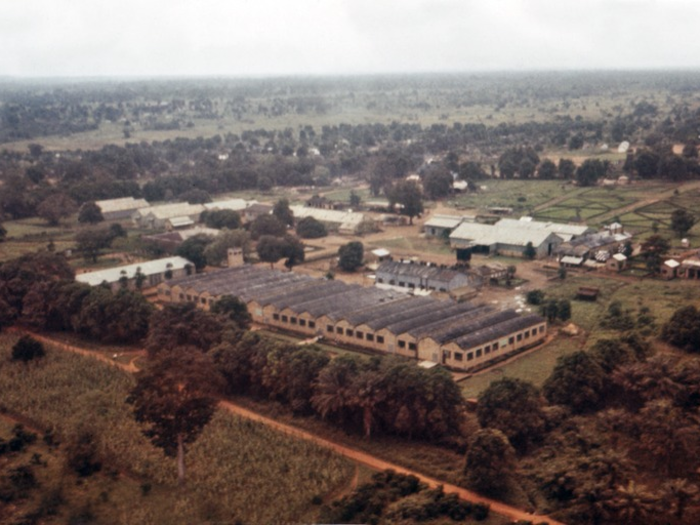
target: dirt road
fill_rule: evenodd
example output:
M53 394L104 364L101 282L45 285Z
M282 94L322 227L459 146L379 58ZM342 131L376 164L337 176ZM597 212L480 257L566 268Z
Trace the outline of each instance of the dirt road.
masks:
M356 462L378 470L391 469L403 474L414 475L431 487L443 486L445 493L455 493L463 500L475 503L481 503L489 505L492 511L514 521L523 520L528 521L545 522L551 525L564 525L545 516L531 514L498 501L484 497L460 487L445 483L439 480L405 468L371 455L314 435L305 431L258 414L226 400L221 400L219 406L233 414L261 423L287 435L313 442L323 447L328 448ZM15 333L26 333L43 342L63 350L90 357L117 367L127 372L132 373L138 370L133 361L127 364L117 362L98 352L55 341L49 337L17 328L12 328Z

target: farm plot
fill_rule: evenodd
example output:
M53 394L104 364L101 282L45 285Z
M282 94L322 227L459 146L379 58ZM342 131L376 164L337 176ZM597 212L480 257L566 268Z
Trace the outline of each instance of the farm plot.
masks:
M570 198L555 203L551 206L537 212L534 217L540 220L550 220L560 222L569 222L584 221L588 223L595 223L595 218L629 205L634 204L637 200L626 193L598 188L593 188L588 190L584 190Z
M479 182L482 187L480 191L459 196L448 203L450 207L462 209L483 209L487 207L511 207L517 212L530 213L535 207L554 199L564 196L577 194L580 190L561 181L519 180L488 180Z
M131 516L129 523L196 523L214 521L257 523L293 522L308 514L314 496L322 498L348 480L352 474L352 468L346 460L313 444L282 435L254 422L240 419L219 411L197 442L190 447L187 457L188 469L187 491L176 490L175 462L148 442L131 416L124 400L133 383L133 377L112 367L100 365L92 359L48 348L47 356L40 362L26 364L9 362L10 348L17 337L2 334L0 341L0 408L30 419L39 427L52 428L62 440L86 428L95 435L100 456L119 472L153 485L154 492L167 494L166 501L158 504L147 497L140 498L136 509L133 501L110 500L110 504L98 521L102 523L119 523L122 516Z
M700 218L700 192L692 191L673 196L665 200L652 203L620 216L620 222L634 231L643 238L653 233L655 229L662 235L672 238L678 235L671 230L671 214L678 209L683 209ZM700 240L700 226L696 225L689 233L687 237L691 240Z

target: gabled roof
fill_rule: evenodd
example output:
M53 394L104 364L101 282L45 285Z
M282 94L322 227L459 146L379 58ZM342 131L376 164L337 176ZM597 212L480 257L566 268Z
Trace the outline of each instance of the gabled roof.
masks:
M431 266L393 261L385 261L377 268L377 273L384 273L397 276L414 277L424 279L429 279L444 282L448 282L455 278L462 276L466 277L466 274L453 270Z
M123 275L130 279L134 277L138 269L143 275L147 276L163 273L168 269L175 270L183 269L187 266L194 266L190 261L182 257L176 256L126 265L113 268L80 274L75 277L76 281L85 283L95 287L103 282L112 283L118 282Z
M230 199L226 200L216 201L209 203L205 203L204 206L207 210L227 210L240 211L257 202L255 201L247 201L243 199Z
M125 197L123 198L111 199L96 201L95 203L103 213L111 213L121 211L135 210L149 206L149 203L144 199L134 199L134 197Z
M424 222L424 227L430 227L452 229L456 228L459 224L465 220L474 219L460 216L444 215L435 214L428 220Z

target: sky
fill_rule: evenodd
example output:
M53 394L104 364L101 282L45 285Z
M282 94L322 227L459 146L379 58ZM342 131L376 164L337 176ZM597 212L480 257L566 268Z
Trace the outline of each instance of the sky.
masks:
M235 76L369 74L382 73L618 69L680 69L700 68L700 1L696 0L0 0L0 77Z

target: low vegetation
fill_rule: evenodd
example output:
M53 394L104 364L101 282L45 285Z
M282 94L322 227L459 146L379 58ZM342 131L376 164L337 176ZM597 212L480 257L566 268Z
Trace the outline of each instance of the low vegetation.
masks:
M186 491L176 491L176 473L174 461L166 457L143 437L124 400L134 383L132 377L114 368L97 364L92 359L49 349L43 361L27 365L10 363L11 348L18 338L4 334L0 340L0 410L11 417L15 415L32 422L43 441L57 444L49 461L48 472L58 472L72 449L69 443L78 442L89 432L93 454L73 454L74 464L85 474L86 464L102 463L98 473L93 466L89 477L98 476L106 496L92 493L94 500L75 488L75 478L56 476L50 482L41 465L31 466L42 488L21 504L14 517L36 512L44 499L60 493L55 512L66 517L88 508L95 522L120 524L125 516L130 523L162 522L187 523L220 520L259 523L297 520L311 509L314 497L322 498L347 480L351 472L348 463L328 451L218 411L197 442L190 447L188 455L189 470ZM30 453L46 454L45 449L30 449ZM22 465L24 460L16 456L13 464Z

